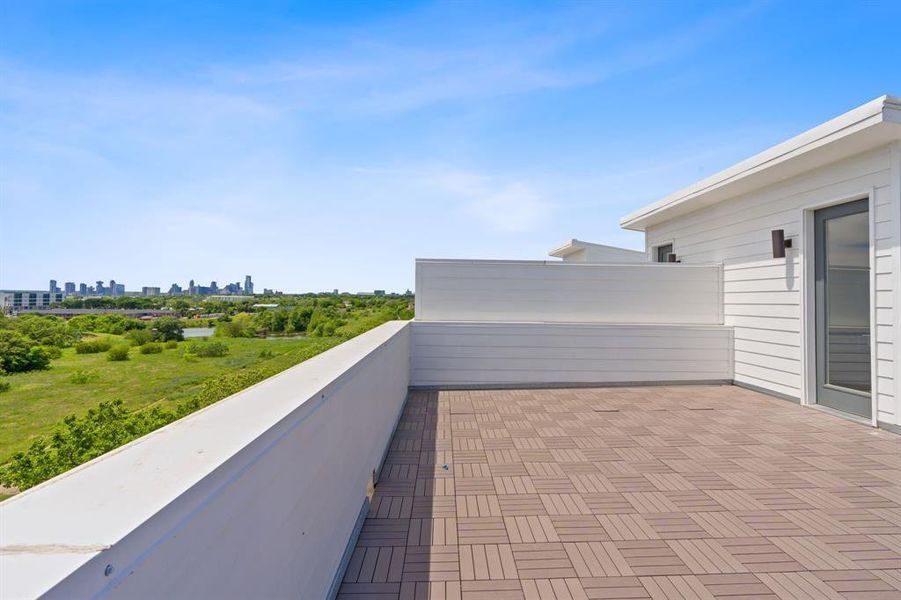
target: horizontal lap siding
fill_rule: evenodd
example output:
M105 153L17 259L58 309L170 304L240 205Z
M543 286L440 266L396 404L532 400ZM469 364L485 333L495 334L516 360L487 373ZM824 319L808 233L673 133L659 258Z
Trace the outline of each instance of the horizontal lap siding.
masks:
M893 252L897 246L897 186L893 182L889 149L885 149L852 158L751 194L682 216L648 229L647 240L649 247L674 241L674 251L683 263L723 263L724 324L734 326L735 380L798 398L802 392L801 328L802 308L800 248L802 228L801 211L804 207L845 197L875 188L876 304L877 386L879 419L895 424L894 368L894 313L893 304L895 280ZM784 229L786 238L793 238L795 245L784 259L772 259L770 233L774 229Z
M460 386L476 384L544 384L724 380L731 380L731 331L725 327L710 326L618 325L576 325L560 324L413 322L412 382L415 386Z
M418 260L416 267L416 318L425 321L475 321L589 323L670 323L721 324L721 270L719 266L638 264L630 265L597 265L510 261Z

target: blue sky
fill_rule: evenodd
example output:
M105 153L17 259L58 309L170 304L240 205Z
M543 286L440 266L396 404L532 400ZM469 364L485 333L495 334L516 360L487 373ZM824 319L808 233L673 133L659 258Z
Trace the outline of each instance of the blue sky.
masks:
M184 2L53 2L1 0L0 22L0 288L45 288L50 278L80 282L114 278L131 289L194 279L221 283L253 275L257 285L291 291L413 288L413 257L544 258L548 249L570 237L642 249L642 236L618 229L620 215L886 92L901 95L900 3L805 2L571 3L482 2L414 3Z

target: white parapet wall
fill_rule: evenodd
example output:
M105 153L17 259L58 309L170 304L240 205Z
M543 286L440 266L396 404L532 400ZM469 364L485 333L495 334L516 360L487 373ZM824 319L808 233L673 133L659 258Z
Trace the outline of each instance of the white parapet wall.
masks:
M0 598L229 598L326 598L366 499L368 485L386 450L404 402L409 382L410 322L390 322L134 442L0 504Z
M416 319L423 321L473 321L506 322L686 324L714 325L723 323L722 265L644 264L587 264L533 261L418 259L416 263Z
M413 323L412 385L427 388L513 387L522 386L678 382L724 382L733 379L733 341L731 328L713 325L516 323L460 322L417 322Z

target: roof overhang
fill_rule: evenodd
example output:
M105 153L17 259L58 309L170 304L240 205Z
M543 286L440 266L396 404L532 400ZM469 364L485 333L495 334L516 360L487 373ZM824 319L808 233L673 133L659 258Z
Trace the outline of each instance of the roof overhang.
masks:
M571 239L563 244L550 250L548 253L549 256L560 258L564 258L585 248L585 243L575 239Z
M564 258L581 251L590 249L611 250L619 252L634 252L637 254L644 254L644 253L624 248L588 242L576 239L572 239L559 246L552 249L548 252L549 256L560 258Z
M623 217L619 223L625 229L644 231L648 227L673 218L761 188L829 164L850 156L868 151L901 139L901 98L886 95L876 99L717 173Z

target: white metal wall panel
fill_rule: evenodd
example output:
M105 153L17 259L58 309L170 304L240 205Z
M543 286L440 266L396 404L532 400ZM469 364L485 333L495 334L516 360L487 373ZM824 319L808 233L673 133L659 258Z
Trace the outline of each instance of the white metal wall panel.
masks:
M505 322L714 324L722 324L722 293L721 268L716 265L645 264L624 265L581 264L533 261L487 261L422 259L416 261L416 319L424 321L482 321Z
M552 384L682 381L720 381L732 379L732 344L731 329L722 326L614 325L586 324L436 322L413 322L411 384L421 386L446 386Z

